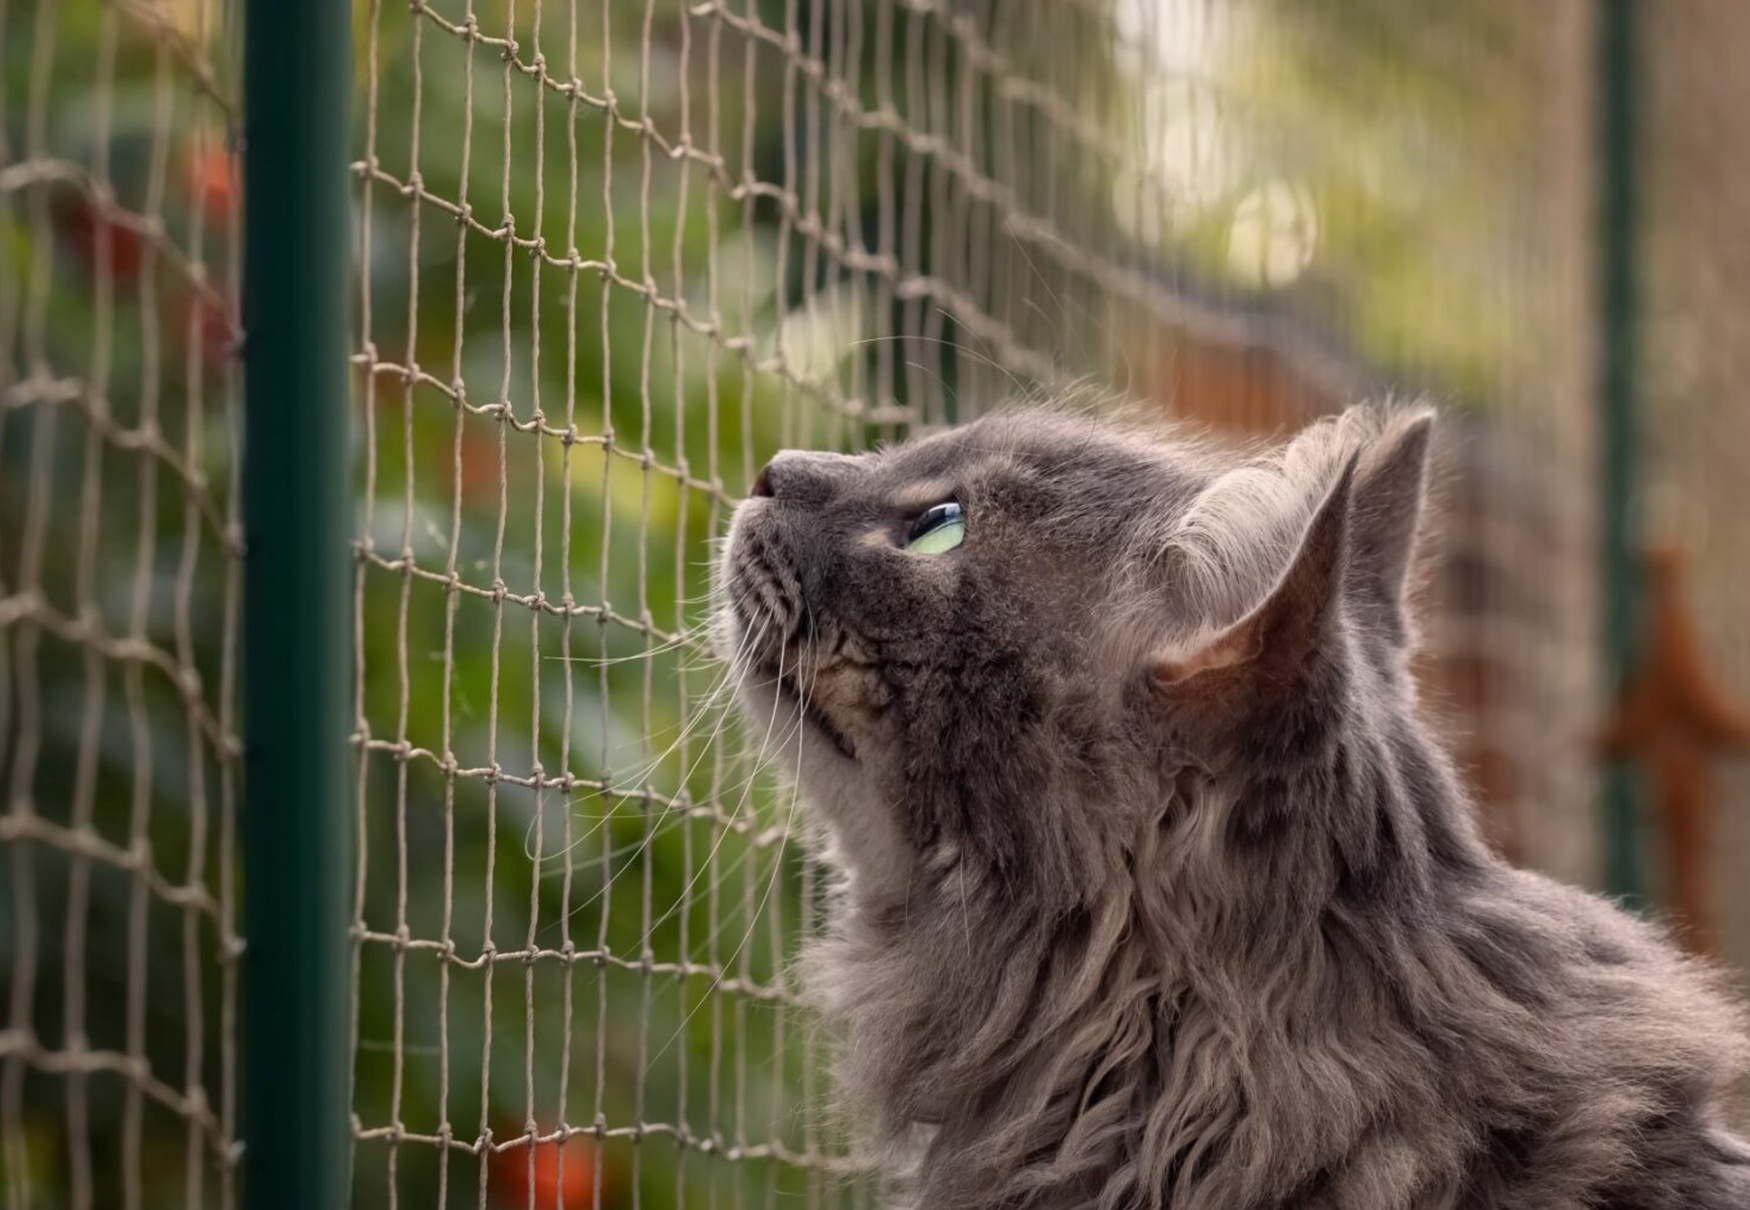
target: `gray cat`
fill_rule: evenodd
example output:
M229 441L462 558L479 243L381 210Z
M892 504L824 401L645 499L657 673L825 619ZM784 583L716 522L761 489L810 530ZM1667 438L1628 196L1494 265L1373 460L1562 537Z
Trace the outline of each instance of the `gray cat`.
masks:
M1417 536L1432 418L1425 410L1355 409L1262 456L1161 441L1062 415L1017 411L862 457L785 452L769 465L735 518L719 570L717 636L759 730L784 737L834 866L843 873L831 934L805 958L808 986L842 1030L841 1078L854 1104L872 1111L911 1205L992 1208L1703 1210L1750 1207L1750 1148L1723 1126L1726 1092L1747 1054L1740 1022L1711 973L1604 900L1506 866L1482 844L1448 759L1418 721L1404 585Z

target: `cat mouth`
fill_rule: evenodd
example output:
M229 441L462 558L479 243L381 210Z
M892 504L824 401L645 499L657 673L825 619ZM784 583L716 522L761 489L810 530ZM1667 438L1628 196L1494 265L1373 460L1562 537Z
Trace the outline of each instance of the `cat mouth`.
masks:
M841 756L856 762L856 748L848 736L818 704L812 689L804 693L794 674L801 657L800 649L814 638L812 620L799 601L800 587L793 576L775 570L768 549L755 536L734 542L730 549L729 600L737 631L744 641L751 635L750 661L762 681ZM786 660L787 652L796 652L796 659Z
M780 698L797 711L800 718L812 726L840 755L853 762L857 760L856 748L851 741L813 701L803 695L790 674L768 668L771 678L770 682Z
M744 631L753 631L763 646L780 646L797 636L803 625L805 613L799 602L800 586L793 575L783 574L776 570L766 545L753 536L734 542L729 551L730 569L728 584L730 603Z

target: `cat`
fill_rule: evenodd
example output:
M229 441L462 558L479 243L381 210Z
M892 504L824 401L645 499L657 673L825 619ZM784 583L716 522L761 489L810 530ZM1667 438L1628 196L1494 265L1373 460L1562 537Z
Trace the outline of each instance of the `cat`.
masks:
M1726 1128L1728 1088L1747 1058L1740 1018L1711 971L1605 900L1506 865L1482 843L1450 761L1421 722L1408 660L1417 641L1406 589L1422 522L1433 412L1373 405L1313 424L1279 449L1245 454L1049 411L1018 409L863 456L787 451L769 463L735 514L716 571L715 641L732 664L745 710L792 762L838 885L828 932L802 960L806 987L839 1031L841 1087L870 1120L906 1204L925 1210L1083 1207L1188 1210L1716 1210L1750 1207L1750 1147Z

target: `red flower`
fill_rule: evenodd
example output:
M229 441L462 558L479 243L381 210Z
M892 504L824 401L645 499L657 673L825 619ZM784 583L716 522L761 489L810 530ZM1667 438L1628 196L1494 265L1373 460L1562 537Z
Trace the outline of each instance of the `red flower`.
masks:
M217 141L207 140L190 149L184 168L185 182L191 202L202 207L209 223L221 230L235 208L236 198L235 162L228 151Z
M613 1196L605 1169L601 1188L602 1202L596 1203L597 1151L594 1139L584 1135L573 1135L562 1142L556 1140L536 1143L525 1142L493 1154L490 1165L490 1188L494 1204L507 1210L589 1210L611 1204Z
M133 281L140 266L142 249L140 237L129 228L112 223L83 195L67 192L57 194L52 204L54 225L64 241L74 249L90 274L95 277L106 264L112 281L119 285Z

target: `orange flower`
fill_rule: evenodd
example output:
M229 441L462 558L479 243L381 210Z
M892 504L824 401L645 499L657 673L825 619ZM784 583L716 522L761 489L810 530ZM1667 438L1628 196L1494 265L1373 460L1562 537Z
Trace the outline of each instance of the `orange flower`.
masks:
M184 168L184 177L191 202L202 207L209 223L222 227L235 207L236 195L235 165L229 152L218 141L205 141L190 149Z
M597 1154L595 1141L586 1135L573 1135L565 1140L522 1144L494 1154L491 1161L490 1184L494 1205L510 1210L595 1210ZM612 1192L604 1169L601 1206L612 1205Z

